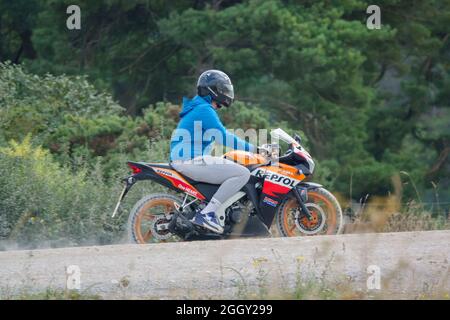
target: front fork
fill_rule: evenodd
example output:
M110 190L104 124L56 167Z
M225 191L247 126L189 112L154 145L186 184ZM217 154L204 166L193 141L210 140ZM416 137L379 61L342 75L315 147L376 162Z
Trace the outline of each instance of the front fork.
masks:
M119 199L113 212L112 217L113 219L117 213L121 203L124 198L127 194L131 188L136 182L136 180L133 176L129 176L129 177L123 179L122 181L125 182L125 185L119 197Z
M309 210L305 205L305 201L306 202L308 198L307 193L307 188L299 187L300 188L294 187L293 192L296 198L300 208L301 213L303 213L310 222L313 218Z

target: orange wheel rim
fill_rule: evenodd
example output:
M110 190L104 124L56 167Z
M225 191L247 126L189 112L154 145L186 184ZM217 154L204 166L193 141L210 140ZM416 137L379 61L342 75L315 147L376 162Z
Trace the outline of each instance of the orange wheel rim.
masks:
M154 239L150 225L152 221L156 218L156 214L149 211L153 209L156 212L160 214L164 213L166 214L171 212L175 209L174 207L173 200L165 199L157 199L149 202L144 205L139 211L136 217L134 225L134 232L136 236L137 242L143 244L152 242ZM155 210L155 209L159 207L164 209ZM148 226L145 226L145 222L148 222Z
M322 202L323 204L322 209L324 209L326 216L325 218L326 220L327 229L325 234L334 234L334 230L336 226L337 214L335 208L328 198L316 192L312 191L308 193L308 199L307 203L314 203L318 204ZM283 212L283 219L282 221L284 229L286 232L288 237L292 237L297 235L295 231L297 227L295 223L295 218L293 214L290 214L291 210L298 209L297 202L295 198L291 198L288 203L287 203ZM318 214L314 209L311 213L313 218L310 222L307 217L303 217L301 221L305 226L309 227L313 226L318 223Z

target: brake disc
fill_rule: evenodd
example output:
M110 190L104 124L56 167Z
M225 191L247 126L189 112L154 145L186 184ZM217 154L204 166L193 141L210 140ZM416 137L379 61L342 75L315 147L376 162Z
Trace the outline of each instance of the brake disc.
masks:
M309 235L313 235L321 232L325 225L326 219L326 215L323 209L318 205L314 203L305 203L305 207L306 206L313 216L313 221L308 221L308 218L304 216L300 216L299 212L297 210L295 221L296 227L303 233Z
M155 216L155 217L151 222L150 227L152 232L152 236L156 239L161 240L167 240L174 235L167 229L167 226L169 224L170 220L168 220L164 214L161 215ZM161 224L166 224L166 229L158 229L158 225L163 225Z

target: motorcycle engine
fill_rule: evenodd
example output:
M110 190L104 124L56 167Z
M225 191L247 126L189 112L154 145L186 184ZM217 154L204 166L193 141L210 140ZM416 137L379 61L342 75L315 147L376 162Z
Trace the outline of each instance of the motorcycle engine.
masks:
M250 215L253 206L251 202L247 200L248 201L242 202L244 203L240 202L236 203L229 208L228 209L228 216L230 220L233 224L238 224L242 222L243 218L244 217Z
M242 211L240 207L238 206L230 209L230 211L229 216L232 223L236 224L241 222L242 220Z

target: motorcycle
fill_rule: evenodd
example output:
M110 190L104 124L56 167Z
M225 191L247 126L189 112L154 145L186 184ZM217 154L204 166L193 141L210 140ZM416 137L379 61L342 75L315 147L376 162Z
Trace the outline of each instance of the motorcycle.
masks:
M272 236L272 228L284 237L340 234L343 226L343 216L341 207L335 197L319 184L308 181L315 169L315 164L309 153L302 146L299 134L292 137L283 130L279 128L271 132L272 137L286 142L289 146L285 154L281 156L279 144L266 144L260 147L257 154L236 150L225 153L223 157L247 167L251 173L250 179L242 189L220 206L216 213L218 219L225 231L221 234L214 233L190 221L198 210L205 206L220 186L192 180L173 169L169 163L126 162L133 173L124 179L125 185L112 216L115 216L122 201L133 185L142 180L152 180L183 196L181 197L167 193L148 194L135 204L129 215L128 224L128 233L131 241L140 244L156 242L220 239L243 237Z

